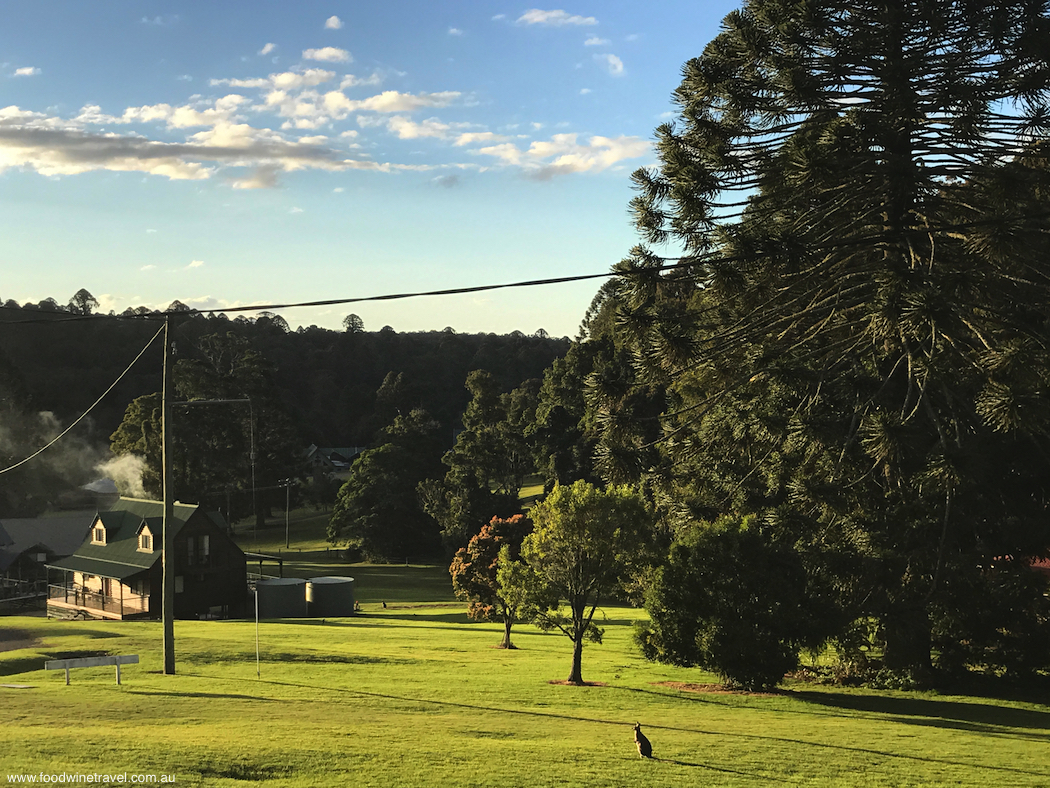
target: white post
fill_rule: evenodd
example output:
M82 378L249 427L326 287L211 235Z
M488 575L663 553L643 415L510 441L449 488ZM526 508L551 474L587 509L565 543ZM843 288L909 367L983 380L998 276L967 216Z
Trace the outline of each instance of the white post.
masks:
M259 611L258 588L258 580L255 589L255 607L256 629L256 645L257 667L257 678L261 678L260 661L259 634Z

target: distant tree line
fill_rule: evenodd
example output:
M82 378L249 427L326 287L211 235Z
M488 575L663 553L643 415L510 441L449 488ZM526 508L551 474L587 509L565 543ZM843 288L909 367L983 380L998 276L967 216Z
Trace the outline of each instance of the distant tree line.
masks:
M191 313L177 321L174 336L177 394L180 399L252 398L253 412L200 406L178 411L174 423L182 426L176 440L194 440L198 452L182 452L183 465L176 468L183 498L214 496L209 502L226 508L229 491L251 487L249 457L253 435L258 441L256 487L274 487L301 474L301 455L310 444L335 447L369 446L397 414L425 409L443 450L451 447L470 395L462 386L470 370L483 369L506 391L535 377L568 349L568 340L535 335L458 334L451 327L439 332L398 333L388 327L378 332L365 331L359 316L347 315L342 332L311 326L292 331L278 315L228 319L224 315ZM0 388L6 406L22 414L50 413L59 425L74 419L113 382L159 328L159 313L134 308L119 316L97 314L98 300L82 289L65 306L52 299L24 306L8 300L0 311ZM113 434L115 451L147 455L146 492L159 493L159 458L152 460L152 431L160 427L153 396L160 390L162 349L157 341L76 432L85 443L104 448ZM15 495L5 514L39 512L55 494ZM19 428L26 441L5 444L13 458L41 443L22 417ZM69 477L69 485L92 481L92 462ZM239 492L230 500L241 516L256 507ZM43 485L52 490L62 486L60 474ZM283 499L283 491L271 491L265 501ZM169 311L190 311L176 301Z

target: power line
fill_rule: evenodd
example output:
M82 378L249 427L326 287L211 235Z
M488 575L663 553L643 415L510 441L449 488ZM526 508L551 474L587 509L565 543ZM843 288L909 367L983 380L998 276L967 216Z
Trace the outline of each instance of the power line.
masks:
M562 284L637 274L639 269L629 271L613 270L605 272L464 287L311 301L200 309L191 308L146 314L124 315L71 315L64 313L47 313L62 315L57 317L4 321L1 325L11 325L70 322L103 318L146 321L163 320L165 315L174 314L187 316L214 313L256 312L398 300L414 298L468 294L498 290ZM1050 218L1050 211L1009 217L998 217L927 228L916 228L901 231L900 235L927 235L949 233L979 227ZM658 266L649 266L641 270L651 272L686 269L691 267L716 263L728 263L758 257L769 257L773 254L757 252L746 255L716 255L673 257L656 256L665 262ZM882 233L810 246L811 251L829 251L877 242L886 238ZM0 306L0 310L14 310L14 307Z
M129 365L90 407L86 411L50 442L29 456L15 464L0 470L0 475L9 472L27 463L55 444L81 422L113 389L119 383L157 338L164 330L164 326L152 337Z

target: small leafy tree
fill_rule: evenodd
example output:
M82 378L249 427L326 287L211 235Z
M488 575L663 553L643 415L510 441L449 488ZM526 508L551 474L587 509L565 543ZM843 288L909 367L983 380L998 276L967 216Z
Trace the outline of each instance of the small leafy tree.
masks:
M98 300L87 290L82 288L75 293L71 298L67 307L68 311L74 314L85 315L90 315L99 308L100 304ZM53 298L48 300L53 303Z
M497 621L505 624L504 636L499 648L512 649L511 630L519 615L520 600L504 593L498 580L498 569L501 563L517 560L523 540L532 528L532 522L521 514L505 519L495 517L476 535L472 537L467 547L458 550L450 566L453 588L458 598L469 601L468 616L477 621Z
M545 631L558 630L573 641L572 665L568 680L572 684L582 685L582 650L585 640L601 643L602 631L592 620L598 607L637 566L649 543L651 515L642 499L628 486L611 487L603 491L582 480L568 486L557 486L546 499L530 511L535 527L522 544L522 562L509 562L498 567L498 581L511 597L531 607L533 623ZM568 604L568 612L562 611L561 599Z
M787 672L797 668L800 648L817 645L825 634L820 622L829 622L834 616L810 614L815 605L807 591L807 578L800 558L789 549L774 542L759 527L755 517L723 517L714 523L694 523L672 545L667 561L657 571L645 597L651 623L641 629L637 638L647 659L685 666L700 666L718 673L727 685L757 690L776 686Z
M356 334L364 332L364 322L357 314L351 313L344 317L342 323L344 330L348 333Z

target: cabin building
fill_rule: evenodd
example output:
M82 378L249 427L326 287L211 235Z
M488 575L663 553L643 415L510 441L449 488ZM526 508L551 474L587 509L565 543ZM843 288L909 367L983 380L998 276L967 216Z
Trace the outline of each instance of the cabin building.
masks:
M48 616L64 618L81 617L114 619L159 618L162 610L162 542L163 502L121 497L109 510L95 514L87 537L72 555L49 564ZM175 618L242 617L246 612L247 581L245 555L229 536L227 525L221 514L193 504L173 504L175 586L174 611Z

